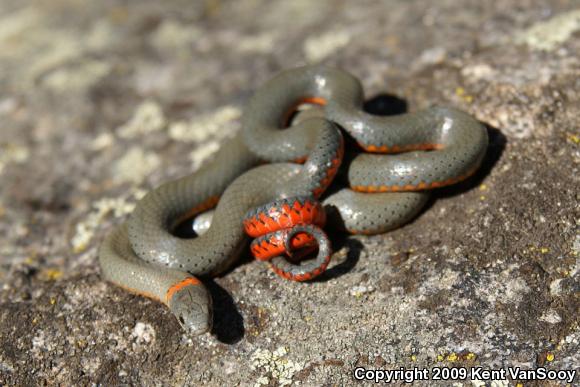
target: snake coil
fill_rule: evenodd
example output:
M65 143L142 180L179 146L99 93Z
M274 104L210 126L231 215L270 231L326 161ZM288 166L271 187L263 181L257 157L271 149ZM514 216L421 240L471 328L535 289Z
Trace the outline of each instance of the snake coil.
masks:
M185 330L191 334L200 334L210 330L212 321L211 297L197 277L216 276L234 262L245 246L244 224L252 232L269 222L284 225L280 230L267 228L267 235L257 234L251 250L265 255L278 275L298 281L310 279L324 271L330 258L330 244L321 229L324 215L314 215L309 223L297 217L318 207L327 209L328 222L354 233L373 234L385 232L409 221L418 213L428 198L427 190L455 183L470 176L480 165L488 143L487 132L479 122L467 114L456 109L436 107L412 113L386 117L373 116L363 111L364 94L360 82L348 72L324 66L307 66L283 72L268 82L255 93L244 112L241 132L223 145L214 157L195 173L164 184L148 193L138 204L127 222L114 229L105 239L99 251L99 261L104 278L130 291L161 301L169 307ZM172 226L186 217L194 216L215 206L213 219L207 232L193 239L183 239L172 235ZM340 127L364 150L354 157L344 172L348 185L329 195L323 196L341 165L344 143ZM303 103L319 104L320 116L304 119L283 130L290 112ZM314 239L319 247L316 259L304 265L294 265L280 255L298 248L314 249ZM298 222L284 224L289 216ZM270 245L274 237L280 250ZM314 198L323 200L317 205Z

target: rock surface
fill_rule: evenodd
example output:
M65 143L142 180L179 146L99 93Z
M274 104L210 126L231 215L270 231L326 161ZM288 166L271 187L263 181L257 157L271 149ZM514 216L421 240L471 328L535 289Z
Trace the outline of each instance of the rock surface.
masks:
M505 367L578 369L580 364L578 310L579 271L580 51L580 2L569 0L425 1L200 1L194 2L54 0L50 2L0 1L0 385L84 385L88 384L177 385L344 385L354 383L353 368ZM100 280L95 252L104 235L130 212L136 200L152 187L192 171L217 148L219 141L239 128L239 115L252 91L280 70L315 61L343 67L361 78L369 97L387 93L412 111L434 104L463 108L490 127L491 145L482 172L462 185L437 191L428 208L412 223L388 234L370 237L333 235L337 249L330 272L319 280L304 285L280 280L262 264L246 260L209 284L217 305L215 334L187 338L166 307L127 293ZM468 379L455 381L457 386L485 385ZM430 381L423 384L450 385L445 381Z

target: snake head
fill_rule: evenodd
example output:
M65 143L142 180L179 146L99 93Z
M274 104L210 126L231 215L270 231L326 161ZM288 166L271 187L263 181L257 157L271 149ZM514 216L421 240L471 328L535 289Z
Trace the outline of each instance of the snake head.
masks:
M173 314L175 315L183 329L189 334L195 336L203 334L211 330L213 321L213 312L211 298L206 288L201 283L184 286L174 292L168 302L168 305Z

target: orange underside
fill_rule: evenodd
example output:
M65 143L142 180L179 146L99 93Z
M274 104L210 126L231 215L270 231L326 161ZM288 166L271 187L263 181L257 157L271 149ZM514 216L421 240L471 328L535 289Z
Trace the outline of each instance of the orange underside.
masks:
M187 212L181 216L173 223L173 228L186 220L191 218L195 216L216 206L219 200L219 196L213 196L208 199L197 206L192 208Z
M397 153L413 151L421 150L425 151L434 150L440 150L444 148L444 145L435 143L431 144L432 143L418 144L413 144L402 146L395 145L390 147L386 146L366 145L359 143L360 146L366 151L370 153L383 153L387 154L392 153Z
M326 99L319 97L306 97L300 101L296 107L297 107L302 104L312 104L314 105L325 106L327 103Z
M253 242L251 245L251 249L252 253L257 260L264 261L283 254L286 252L284 245L284 240L281 238L277 238L273 236L267 240L263 240L261 243ZM315 245L315 239L310 235L306 233L297 233L290 241L292 251Z
M330 260L329 256L325 263L311 272L302 274L294 275L288 272L283 271L273 265L271 265L272 270L279 276L288 280L300 282L310 280L314 278L323 273L326 269Z
M161 300L156 296L151 293L142 291L119 284L120 283L113 282L113 284L130 293L141 296L160 302Z
M332 160L332 164L326 172L326 176L322 180L318 188L314 189L313 194L318 199L330 184L336 175L341 164L343 159L344 153L344 141L341 135L340 139L340 143L337 152L335 156Z
M416 185L409 185L399 186L395 185L389 186L384 185L376 186L367 186L359 185L350 187L355 191L368 193L383 192L395 192L418 191L428 189L438 188L454 184L466 179L470 176L475 172L477 168L476 168L471 171L461 176L455 178L451 178L443 181L427 182L421 182Z
M168 304L174 294L183 288L190 285L194 286L198 286L202 283L196 278L193 277L189 277L173 285L168 289L166 294L165 299L166 304Z
M272 232L291 227L297 224L315 224L323 227L325 220L325 214L320 204L307 201L302 205L299 201L295 201L292 206L285 204L279 208L273 208L267 213L261 213L254 217L244 220L243 223L246 233L251 237L255 238Z

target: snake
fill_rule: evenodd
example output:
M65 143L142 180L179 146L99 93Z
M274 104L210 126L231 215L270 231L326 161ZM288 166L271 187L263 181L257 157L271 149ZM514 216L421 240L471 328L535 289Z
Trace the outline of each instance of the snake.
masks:
M165 303L188 334L199 335L212 330L212 298L201 280L219 275L232 266L248 246L247 229L256 231L250 250L263 254L257 259L268 260L275 272L285 278L300 281L311 279L326 269L331 255L331 246L322 229L325 223L351 233L378 234L399 227L413 219L429 199L429 190L456 183L472 175L481 164L488 144L487 131L481 123L467 113L453 108L436 106L414 112L390 116L371 115L363 110L364 94L361 82L347 71L323 65L308 65L281 72L257 90L242 113L240 129L235 136L225 141L214 155L194 173L165 183L147 193L137 204L127 221L115 227L103 240L98 253L102 277L125 290ZM193 238L181 238L172 233L178 223L213 210L207 229ZM303 265L291 262L280 256L281 251L296 249L301 239L307 251L317 251L316 258ZM317 106L312 115L304 114L292 121L291 114L305 104ZM348 163L342 163L345 145L356 150ZM332 192L328 189L339 171L343 181ZM282 227L277 229L268 226L275 223ZM311 220L303 221L306 212ZM295 222L285 224L287 218Z

